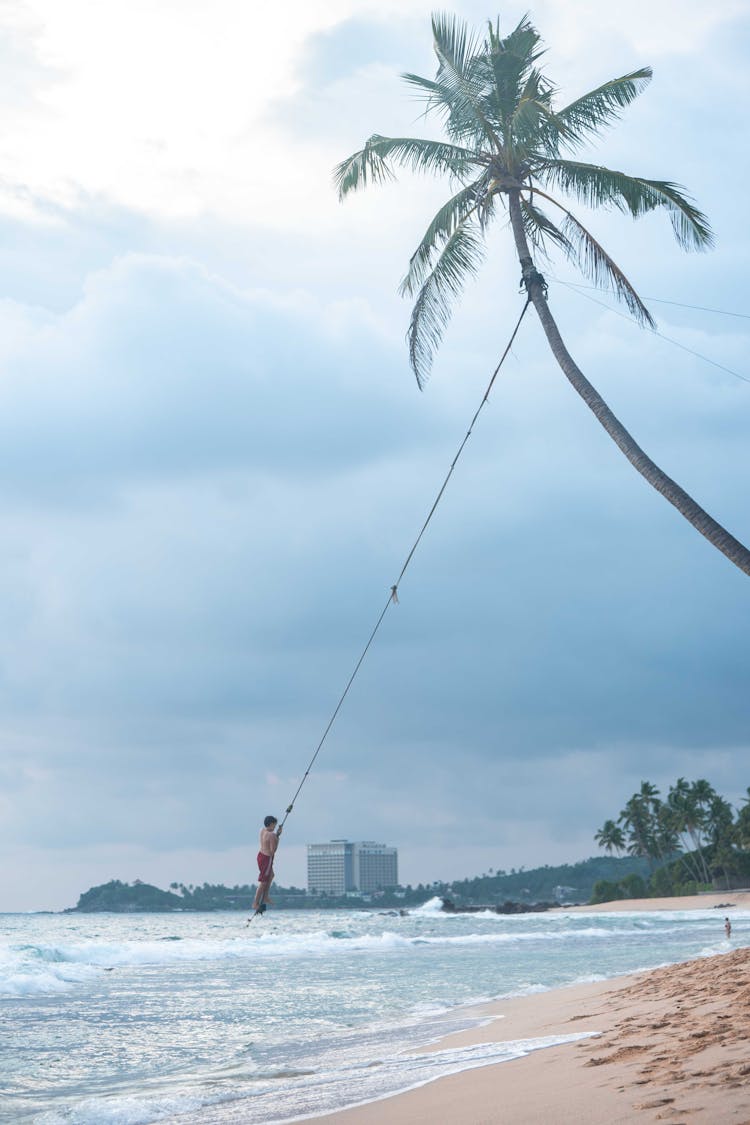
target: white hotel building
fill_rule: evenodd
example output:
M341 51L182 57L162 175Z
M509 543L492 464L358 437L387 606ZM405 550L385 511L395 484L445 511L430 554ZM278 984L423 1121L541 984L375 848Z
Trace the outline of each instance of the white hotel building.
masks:
M398 854L396 848L369 841L353 842L346 840L334 840L327 843L307 844L307 887L310 894L342 895L351 892L369 893L398 885Z

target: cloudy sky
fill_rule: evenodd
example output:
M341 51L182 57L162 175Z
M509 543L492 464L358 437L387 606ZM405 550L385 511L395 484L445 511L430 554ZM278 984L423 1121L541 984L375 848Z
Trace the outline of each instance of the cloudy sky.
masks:
M0 910L65 907L90 885L109 880L251 882L259 820L286 807L468 424L521 305L510 236L500 223L491 233L491 259L460 305L425 393L417 391L403 342L410 308L395 293L407 260L447 185L411 178L338 204L330 169L372 134L423 134L426 126L399 73L433 74L428 4L422 0L297 0L262 7L242 0L5 0L0 6L0 589ZM286 828L279 881L305 885L305 843L343 836L398 845L402 882L464 877L487 869L577 860L595 853L592 835L642 781L704 776L736 803L749 785L748 580L637 477L566 383L530 314L452 482ZM686 185L713 222L718 246L710 254L684 255L664 218L591 217L596 232L651 305L664 339L634 326L561 262L548 267L552 307L576 359L652 457L741 540L750 540L750 395L747 208L750 17L745 0L637 0L623 8L586 0L538 0L531 13L548 44L547 69L566 99L641 65L654 66L654 83L589 158ZM470 0L453 7L474 24L498 12ZM513 2L499 13L507 31L527 9Z

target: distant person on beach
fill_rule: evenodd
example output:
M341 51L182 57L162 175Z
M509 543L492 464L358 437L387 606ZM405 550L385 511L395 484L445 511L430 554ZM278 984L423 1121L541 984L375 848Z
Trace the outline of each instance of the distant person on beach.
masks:
M264 818L264 825L260 832L259 849L257 860L259 871L257 888L253 905L253 909L261 913L265 911L269 898L270 887L274 877L273 860L277 850L282 829L280 825L277 829L278 819L270 814Z
M727 939L731 938L732 927L730 919L727 917L725 917L724 927Z

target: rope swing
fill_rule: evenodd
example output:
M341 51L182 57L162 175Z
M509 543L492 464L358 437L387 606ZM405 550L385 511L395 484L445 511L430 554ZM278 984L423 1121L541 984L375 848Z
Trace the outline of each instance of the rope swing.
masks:
M284 816L279 826L279 834L293 810L296 802L332 727L389 608L393 605L399 604L398 591L401 582L423 536L439 504L460 457L470 437L481 412L488 401L494 382L510 351L530 303L528 296L507 344L496 367L493 372L481 401L473 417L420 531L406 557L396 582L390 588L390 592L362 651L332 713L295 793L286 809Z
M425 520L402 566L396 582L390 588L388 597L362 650L344 689L339 698L296 790L277 829L277 838L280 834L297 800L370 648L390 606L399 604L398 590L401 582L421 540L439 504L460 457L472 433L480 414L487 402L496 378L510 351L530 303L528 293L523 308L499 361L492 374L484 394ZM248 919L246 925L250 925L253 919L265 912L266 906L262 901Z

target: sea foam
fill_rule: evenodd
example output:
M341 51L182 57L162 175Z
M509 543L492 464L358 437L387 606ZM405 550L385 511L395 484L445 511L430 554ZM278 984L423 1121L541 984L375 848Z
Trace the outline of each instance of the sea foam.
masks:
M566 1035L483 1043L416 1054L409 1053L387 1054L382 1057L319 1072L284 1073L284 1084L260 1077L252 1083L237 1081L232 1090L208 1094L155 1092L149 1096L118 1095L83 1099L72 1109L48 1111L37 1116L34 1125L147 1125L178 1116L183 1125L285 1125L352 1106L379 1101L450 1075L519 1058L539 1049L582 1040L599 1033L589 1030Z
M9 946L0 951L0 994L17 995L64 991L105 970L141 966L165 966L203 962L242 961L254 962L359 956L405 952L424 946L441 947L503 946L527 943L578 943L581 939L610 941L619 931L612 928L588 926L570 930L558 928L508 932L430 933L403 934L390 930L374 934L357 934L342 930L331 932L312 931L293 934L273 933L211 940L182 938L171 935L172 940L83 941L62 943Z

